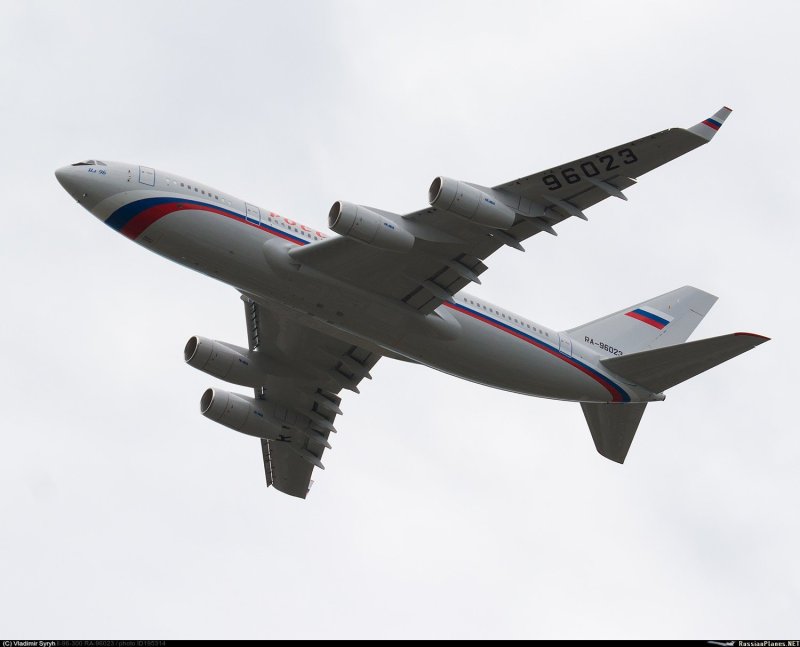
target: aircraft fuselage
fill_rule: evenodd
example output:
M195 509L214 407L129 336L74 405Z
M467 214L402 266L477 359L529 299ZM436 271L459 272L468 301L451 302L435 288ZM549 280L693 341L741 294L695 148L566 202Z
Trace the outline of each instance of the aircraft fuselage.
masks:
M56 172L59 181L81 205L116 231L153 252L234 287L248 297L271 308L277 308L299 323L389 356L407 359L473 382L526 395L585 402L638 402L663 399L604 370L595 351L566 335L462 292L426 316L404 304L354 287L301 264L292 263L286 249L313 244L329 236L319 231L186 178L138 165L110 162L102 164L65 166Z

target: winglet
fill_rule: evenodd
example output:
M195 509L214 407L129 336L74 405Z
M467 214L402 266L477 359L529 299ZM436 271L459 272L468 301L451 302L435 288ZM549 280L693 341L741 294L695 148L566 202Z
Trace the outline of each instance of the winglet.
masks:
M733 110L727 107L723 107L712 116L698 124L688 129L692 133L697 135L708 141L710 141Z

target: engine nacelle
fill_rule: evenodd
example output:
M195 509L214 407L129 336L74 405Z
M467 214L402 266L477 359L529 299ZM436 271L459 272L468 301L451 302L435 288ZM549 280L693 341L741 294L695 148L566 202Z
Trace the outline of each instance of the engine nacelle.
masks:
M416 237L396 223L362 206L337 200L331 207L328 220L330 229L339 234L369 245L393 251L409 251L413 246Z
M184 350L184 357L187 364L222 380L243 386L257 387L264 384L264 372L258 369L257 362L252 351L232 345L194 335L186 344Z
M275 440L282 434L291 433L293 429L299 432L309 427L309 418L270 402L232 393L219 389L209 388L202 395L200 405L202 415L227 427L248 435Z
M434 179L429 189L428 195L431 206L452 212L475 223L499 229L508 229L513 225L516 217L514 210L495 198L467 183L440 176Z

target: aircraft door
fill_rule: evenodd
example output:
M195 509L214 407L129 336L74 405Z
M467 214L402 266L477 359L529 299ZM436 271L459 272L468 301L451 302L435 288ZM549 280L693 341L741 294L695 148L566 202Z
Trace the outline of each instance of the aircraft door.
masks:
M245 203L246 209L246 221L259 227L260 221L260 211L258 207Z
M560 352L570 356L572 355L572 342L570 337L564 333L559 333L559 348Z
M150 186L154 186L155 182L155 176L154 169L147 167L143 166L139 166L139 182L146 185Z

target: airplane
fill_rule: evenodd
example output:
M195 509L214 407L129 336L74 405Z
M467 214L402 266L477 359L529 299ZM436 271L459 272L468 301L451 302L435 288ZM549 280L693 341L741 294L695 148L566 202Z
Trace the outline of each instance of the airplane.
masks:
M732 110L726 107L689 129L671 128L538 173L490 187L440 176L434 179L428 191L429 206L404 215L342 201L334 202L327 219L335 237L196 181L142 165L91 159L57 169L55 178L76 201L112 229L153 252L234 287L244 304L247 347L193 335L184 347L185 363L218 379L255 390L252 397L214 387L201 394L201 414L222 425L260 439L267 486L305 500L314 468L325 469L321 460L340 414L343 389L355 392L381 357L417 363L463 379L520 394L579 402L598 453L623 464L647 404L665 399L665 390L769 340L753 333L736 333L690 342L686 341L718 298L697 288L685 286L568 330L556 330L462 291L471 283L479 284L489 256L502 249L523 250L522 242L536 234L557 235L555 227L568 218L587 219L583 211L607 198L627 199L623 191L634 185L640 176L712 140Z

